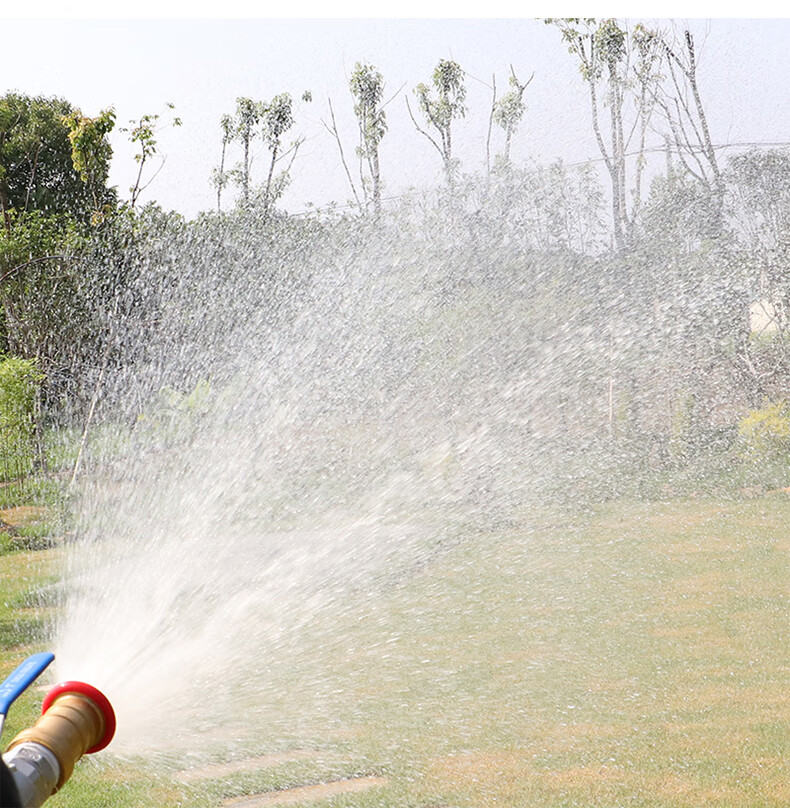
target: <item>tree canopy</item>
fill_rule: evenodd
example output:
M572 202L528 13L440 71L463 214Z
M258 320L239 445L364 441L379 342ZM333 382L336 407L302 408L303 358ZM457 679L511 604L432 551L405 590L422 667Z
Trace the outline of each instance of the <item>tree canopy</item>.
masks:
M46 215L62 214L87 223L98 208L115 200L115 193L106 186L112 152L105 136L112 127L108 113L103 113L102 124L97 130L96 122L86 118L67 101L59 98L32 97L17 93L10 93L0 98L0 208L6 230L11 227L11 211L26 213L34 210ZM75 149L81 142L82 168L75 167ZM89 132L91 144L83 143Z

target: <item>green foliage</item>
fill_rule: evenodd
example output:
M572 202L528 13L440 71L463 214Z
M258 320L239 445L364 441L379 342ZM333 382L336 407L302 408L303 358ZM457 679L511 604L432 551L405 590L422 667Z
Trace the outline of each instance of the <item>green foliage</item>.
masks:
M275 166L281 155L282 149L282 137L293 125L294 121L292 97L287 93L283 93L274 97L269 104L263 104L261 108L261 116L262 136L272 154L266 182L262 195L264 209L268 212L276 200L280 198L290 180L287 169L275 177L274 172ZM293 146L294 154L298 150L299 140Z
M217 188L217 209L221 211L221 201L222 193L232 179L231 173L226 170L225 161L228 146L232 141L235 135L234 128L234 121L232 116L227 114L222 116L220 123L222 134L222 148L220 165L212 170L211 179L212 184Z
M64 214L50 214L37 210L26 212L12 210L8 218L9 228L0 231L0 276L4 276L5 284L12 284L15 280L16 268L29 261L46 257L64 256L74 250L81 242L80 228L72 217Z
M73 146L69 134L72 123L78 130L83 117L66 101L58 98L32 97L15 93L10 93L0 98L0 204L7 229L10 211L25 212L35 210L48 215L57 214L70 216L81 222L88 223L97 207L113 203L114 193L105 186L111 152L103 135L97 134L109 124L110 112L102 113L89 134L87 123L76 140L91 139L92 151L85 142L85 169L91 176L91 183L84 181L80 168L75 168Z
M465 100L466 94L463 69L455 61L442 59L438 63L433 73L431 87L421 82L414 90L419 102L420 107L429 125L435 129L439 137L439 144L430 135L424 133L441 153L448 182L452 183L457 167L452 155L452 124L454 120L464 117L466 112Z
M8 483L0 487L0 509L26 505L40 507L59 507L63 501L63 491L59 480L37 476L26 480Z
M239 202L246 206L252 202L252 148L254 139L259 138L266 143L271 155L266 181L257 194L257 199L266 214L280 197L290 181L289 171L302 140L298 140L287 150L283 149L283 136L294 125L293 99L289 93L277 94L269 103L254 100L248 97L238 97L235 116L225 115L221 118L222 140L222 155L220 166L212 171L212 181L218 191L218 209L221 204L221 192L230 182L234 182L241 190ZM234 141L240 142L243 152L242 161L229 171L225 169L226 148ZM293 156L287 168L275 176L274 170L278 161L289 153ZM302 96L302 101L309 102L313 98L307 90Z
M386 114L382 107L384 84L382 74L371 65L358 62L350 79L350 89L355 101L354 110L358 122L360 139L356 154L367 168L367 177L363 174L362 183L366 198L369 191L372 196L376 214L380 213L381 180L379 158L379 146L387 130Z
M524 93L527 87L531 82L534 74L522 85L511 65L511 74L509 78L510 90L503 96L495 102L492 109L491 122L502 128L505 134L505 142L503 154L497 158L500 165L509 166L510 160L510 151L512 139L523 116L526 108L523 98Z
M592 128L612 186L612 218L615 242L619 251L625 251L632 246L634 225L638 222L641 203L642 174L645 164L646 137L659 88L660 75L657 70L660 52L658 36L640 25L631 33L614 19L567 18L545 20L559 29L570 53L576 57L583 80L589 85L590 107ZM635 146L636 154L633 171L627 163L627 152ZM627 177L633 173L633 190ZM638 141L630 146L633 137ZM606 116L603 107L608 107Z
M77 255L86 243L84 228L72 217L65 214L46 214L41 211L33 210L26 213L12 211L8 218L9 228L0 230L0 350L26 358L39 357L42 371L46 373L57 357L78 347L87 324L83 318L84 309L79 300L78 288L82 281Z
M55 357L79 343L78 333L84 330L83 309L74 298L79 281L73 262L75 253L81 249L92 225L113 209L116 195L106 186L111 150L107 137L115 120L111 109L92 120L61 99L35 98L12 93L0 98L0 206L3 216L3 227L0 231L0 350L28 358L39 357L41 370L48 374Z
M138 164L138 172L135 183L130 189L130 205L134 207L140 195L150 184L153 178L143 185L144 166L158 153L158 145L157 138L161 127L159 114L145 114L138 120L130 121L130 128L123 128L119 131L128 132L130 141L137 149L134 159ZM181 119L174 115L170 125L174 127L181 127ZM175 106L171 103L167 103L167 109L172 111Z
M570 52L580 59L580 71L585 81L595 83L601 79L605 68L610 82L624 83L629 66L629 52L632 42L637 48L639 53L644 57L648 55L655 42L656 35L639 23L631 34L613 18L598 20L594 18L551 18L544 21L558 28Z
M456 62L448 60L440 60L435 69L432 78L432 87L421 82L415 89L421 108L429 122L441 133L447 130L455 118L464 117L466 110L465 101L466 93L463 70ZM431 94L436 91L436 98Z
M270 103L262 105L261 114L261 122L263 138L272 152L280 149L282 135L291 128L294 122L293 109L293 100L289 93L283 93L274 97Z
M754 465L782 460L787 461L790 468L790 408L786 402L779 401L765 404L762 408L750 411L739 423L738 430L741 457Z
M598 174L588 165L568 167L559 159L548 165L534 165L521 168L502 158L495 162L488 208L492 228L501 227L525 247L550 252L567 250L589 255L600 251L607 241L602 216L603 193Z
M251 139L254 135L254 130L260 120L262 110L262 106L260 102L256 102L248 97L239 97L236 101L235 134L240 140L245 141Z
M754 150L732 157L728 163L725 178L730 192L728 202L729 213L740 233L751 248L762 253L760 259L769 283L773 288L788 287L786 266L790 253L790 157L785 151L773 150Z
M355 100L354 111L358 119L360 130L360 145L358 152L360 157L369 157L378 146L387 130L386 114L381 107L384 88L383 76L376 68L368 64L357 62L349 83L352 94Z
M603 21L593 33L593 45L597 58L596 62L605 64L610 72L614 74L618 67L627 57L626 33L614 19L608 19Z
M112 152L108 137L115 124L115 112L110 107L95 118L86 117L78 110L63 118L69 129L68 137L72 148L72 161L75 169L91 191L94 205L94 214L92 218L94 222L107 212L108 204L102 212L100 201L101 192L106 186Z
M516 129L524 114L526 108L523 99L523 88L514 73L509 78L510 91L501 97L496 103L493 114L493 121L506 132L512 134Z
M710 230L710 223L715 214L712 199L702 186L686 173L673 168L665 174L655 177L651 183L649 195L642 209L642 232L655 252L663 256L687 254L700 250Z
M38 388L43 378L34 361L15 358L0 359L0 474L2 479L7 481L28 474L33 465L34 457L35 407Z

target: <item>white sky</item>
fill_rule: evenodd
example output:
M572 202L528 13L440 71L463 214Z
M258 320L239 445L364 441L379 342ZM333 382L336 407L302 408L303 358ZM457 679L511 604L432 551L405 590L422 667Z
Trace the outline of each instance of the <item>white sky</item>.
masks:
M220 117L233 111L238 95L265 101L283 91L299 99L305 89L312 91L312 104L298 104L293 134L307 137L292 170L293 180L281 206L295 212L309 203L346 202L351 196L334 141L320 121L329 121L327 98L332 100L348 161L352 162L357 135L347 80L357 60L372 62L385 77L387 95L400 91L387 107L389 131L382 144L382 171L389 195L433 183L439 176L439 155L410 122L404 100L418 82L427 81L439 58L454 58L467 72L469 114L457 127L458 154L467 172L483 167L493 73L502 93L512 64L521 80L536 75L525 95L528 110L516 138L513 157L548 162L558 156L571 163L599 157L590 129L586 93L573 60L554 29L533 18L510 17L507 4L492 2L484 7L493 18L430 18L434 4L404 2L386 18L361 18L354 15L368 13L362 4L296 2L286 7L292 19L274 18L265 0L236 0L221 6L222 17L211 17L213 6L196 4L186 19L165 2L78 4L62 19L63 4L29 1L23 8L0 0L0 40L3 44L0 94L12 89L32 95L63 96L89 116L114 105L120 127L146 113L164 113L166 102L173 102L184 125L160 132L159 143L166 162L143 197L190 215L216 206L216 194L208 179L220 156ZM790 109L787 78L790 74L790 20L774 19L690 20L700 51L700 80L715 142L790 141ZM115 132L112 180L124 197L137 169L124 134ZM255 180L263 181L268 152L260 145L254 167ZM335 9L332 20L315 18L325 6Z

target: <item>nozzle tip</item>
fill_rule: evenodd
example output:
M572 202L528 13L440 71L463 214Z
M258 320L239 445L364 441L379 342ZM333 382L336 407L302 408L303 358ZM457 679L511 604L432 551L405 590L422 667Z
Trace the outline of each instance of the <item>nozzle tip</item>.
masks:
M53 687L47 694L42 703L42 714L44 714L60 696L71 693L84 696L92 701L102 713L104 718L104 733L95 745L86 750L86 754L97 752L105 748L113 738L116 728L116 719L114 711L108 699L101 691L89 684L78 681L65 681Z

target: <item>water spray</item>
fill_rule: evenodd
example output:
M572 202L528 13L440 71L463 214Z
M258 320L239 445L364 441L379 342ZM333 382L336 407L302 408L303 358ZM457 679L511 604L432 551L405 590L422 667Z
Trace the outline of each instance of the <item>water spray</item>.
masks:
M35 725L20 732L12 741L2 756L2 790L0 804L1 808L38 808L68 781L78 760L84 755L94 753L106 747L114 735L116 723L113 709L106 697L92 685L76 681L66 681L55 686L47 694L42 704L42 714ZM38 677L55 657L50 653L35 654L20 665L0 687L0 725L11 703Z

